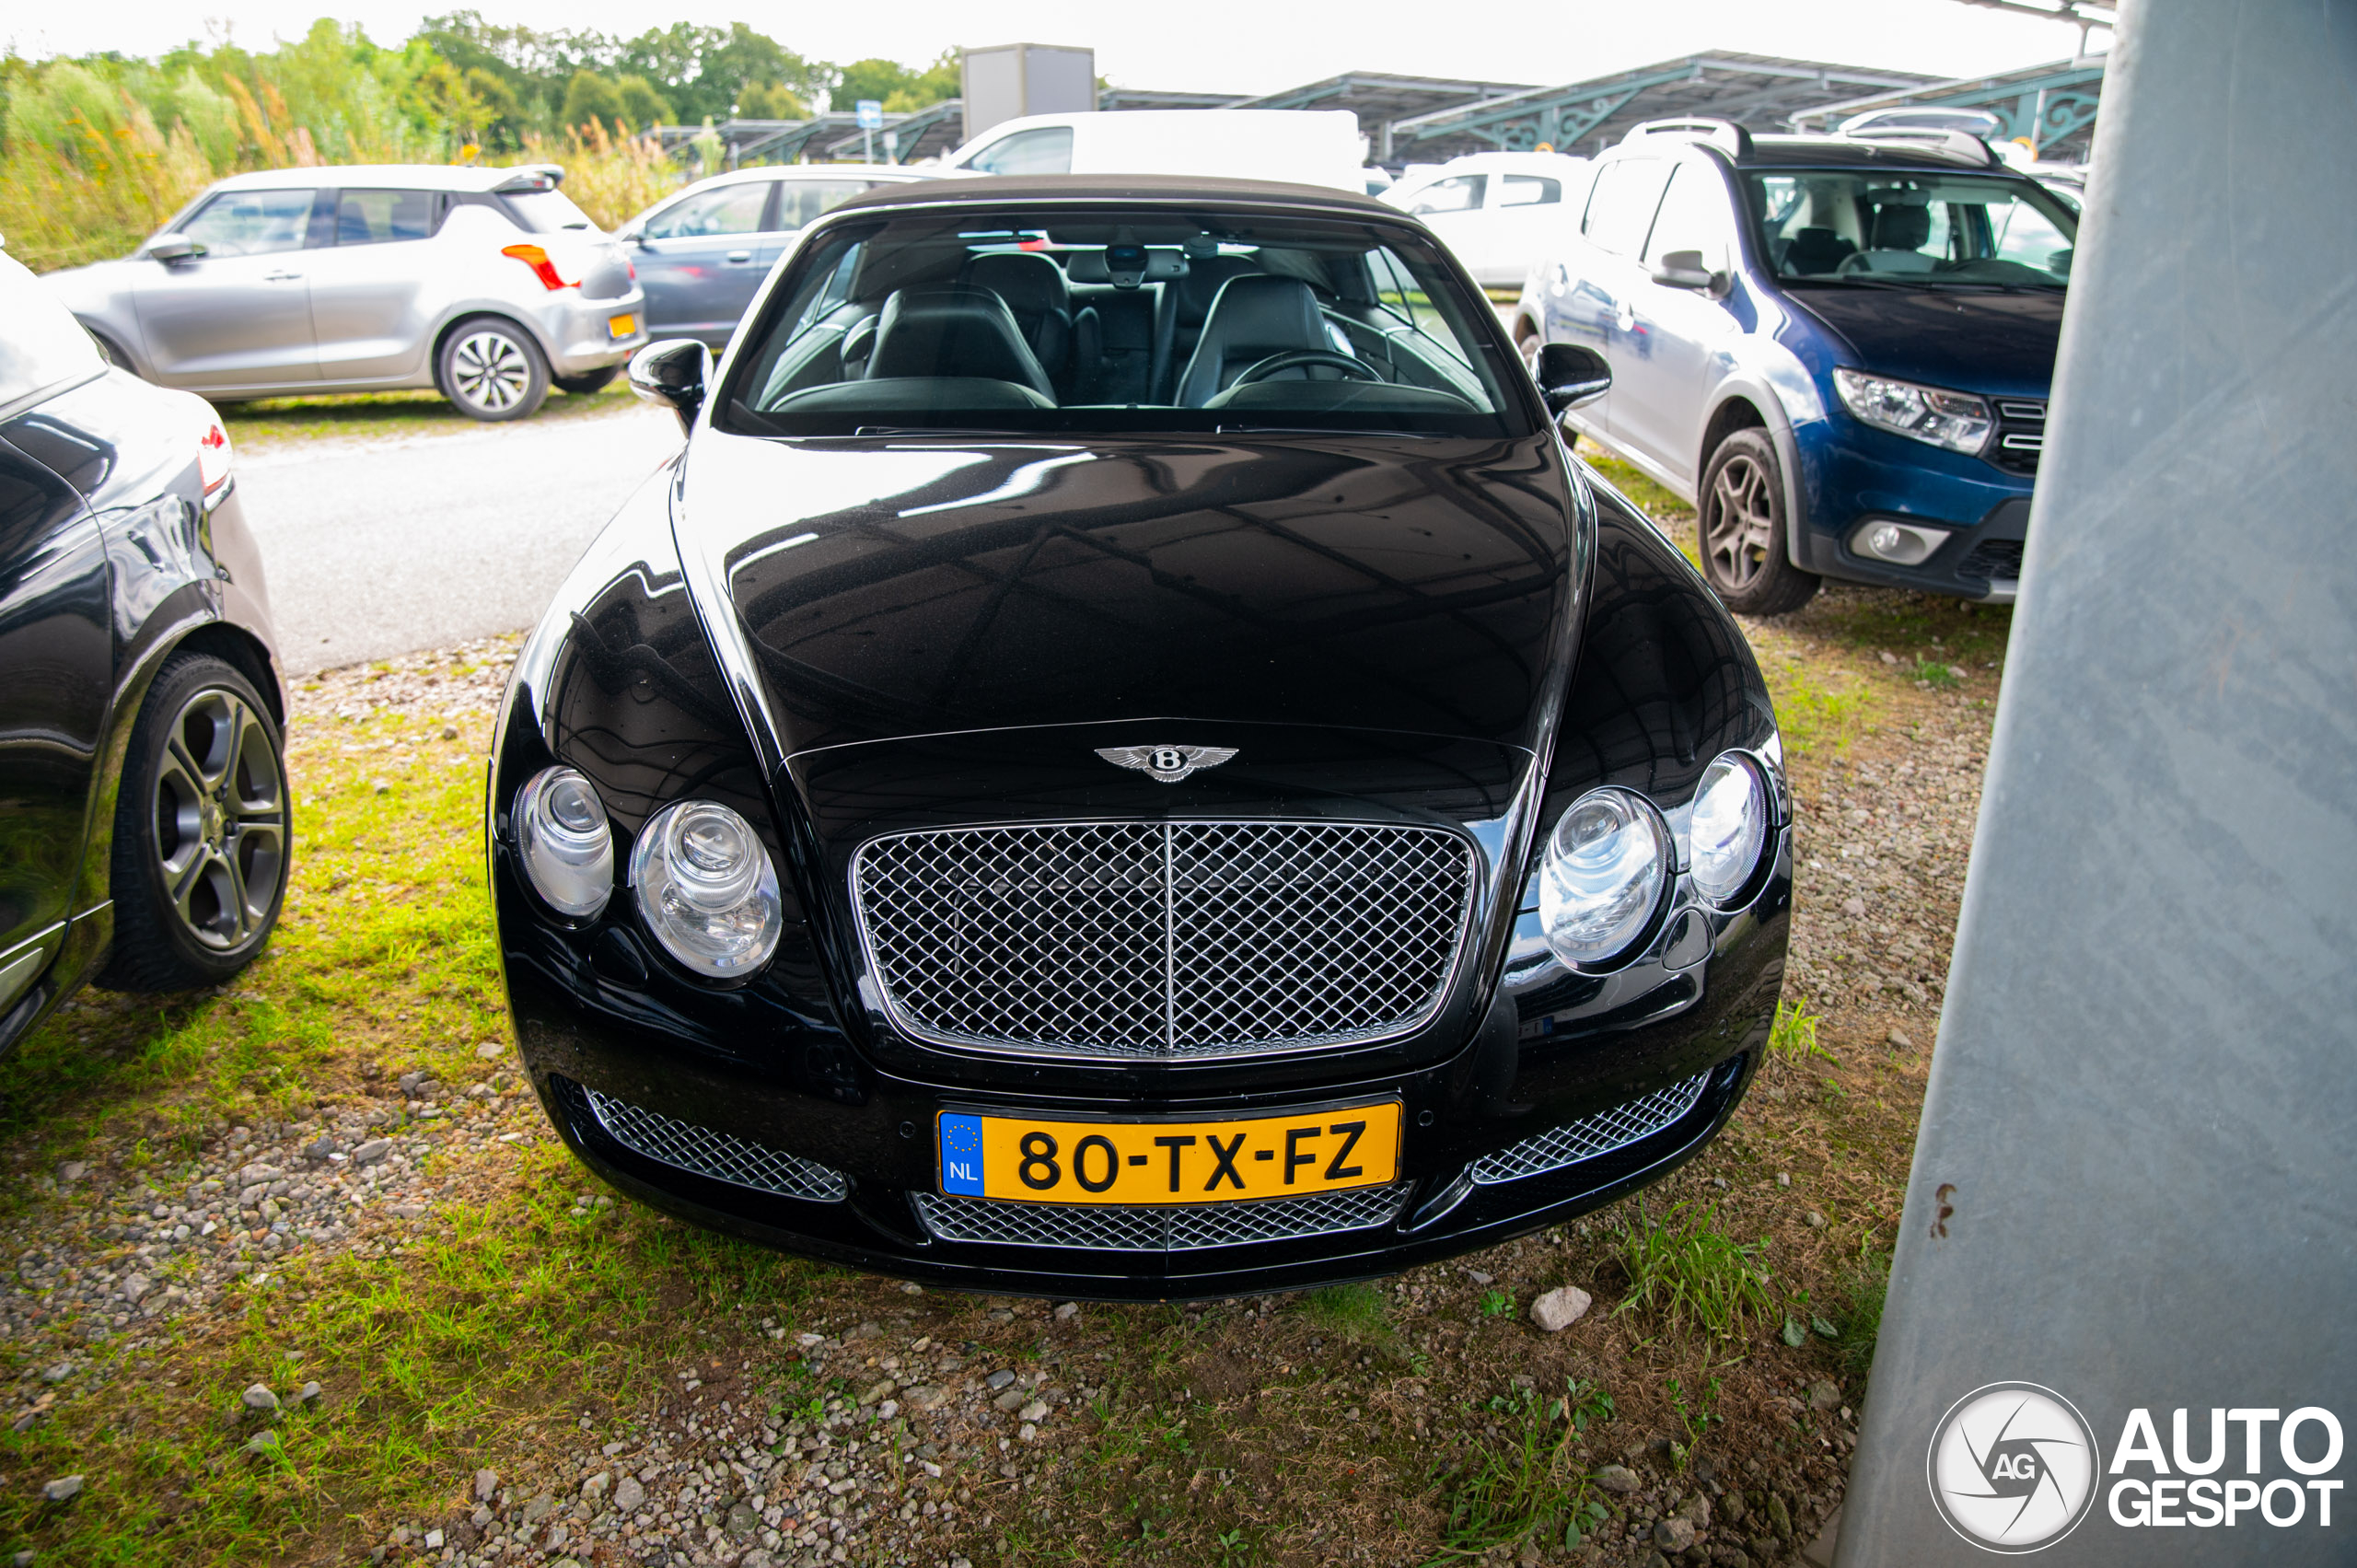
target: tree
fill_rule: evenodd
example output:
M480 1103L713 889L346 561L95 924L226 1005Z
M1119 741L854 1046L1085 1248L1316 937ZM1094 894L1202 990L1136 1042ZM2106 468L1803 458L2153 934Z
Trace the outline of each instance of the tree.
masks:
M484 65L469 66L463 74L466 85L482 107L482 119L475 128L478 145L499 151L512 151L520 146L523 134L530 126L516 90L507 78Z
M747 88L738 99L736 110L737 117L745 119L790 121L808 118L807 108L796 96L780 84L756 84Z
M642 131L648 126L673 122L672 105L643 76L633 74L622 75L615 85L621 107L621 118L634 131Z
M575 70L565 87L560 112L560 123L567 130L576 130L593 121L608 127L624 116L622 99L614 85L594 72L585 69Z
M922 73L909 73L903 85L883 100L886 110L895 112L912 112L962 96L962 71L959 52L947 49Z

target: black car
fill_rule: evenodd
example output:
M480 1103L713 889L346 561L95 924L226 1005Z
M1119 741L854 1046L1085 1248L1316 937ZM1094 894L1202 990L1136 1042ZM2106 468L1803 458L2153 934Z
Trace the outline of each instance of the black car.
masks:
M229 442L213 409L195 395L153 387L110 366L75 318L17 262L0 255L0 1050L16 1041L86 980L119 990L167 991L220 982L239 971L267 944L287 882L291 807L281 739L285 706L261 563L236 495Z
M1559 344L1531 382L1476 288L1416 221L1369 199L1287 186L1046 176L929 184L853 199L807 230L715 373L700 343L650 344L633 364L635 388L682 411L690 438L594 543L521 655L504 704L488 798L491 875L514 1027L547 1113L581 1158L616 1186L683 1217L795 1251L946 1284L1103 1297L1216 1296L1382 1273L1552 1224L1662 1177L1706 1143L1737 1103L1771 1030L1790 923L1790 813L1771 701L1740 633L1666 538L1566 455L1549 412L1605 389L1601 358Z

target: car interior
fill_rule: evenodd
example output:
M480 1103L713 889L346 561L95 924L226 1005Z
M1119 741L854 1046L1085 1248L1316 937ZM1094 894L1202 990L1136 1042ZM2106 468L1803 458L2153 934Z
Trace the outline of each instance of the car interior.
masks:
M2049 214L2009 182L1952 179L1933 180L1829 173L1755 174L1751 182L1772 265L1785 278L1937 283L1945 281L2054 285L2067 282L2074 240L2069 218L2059 205Z
M1224 419L1490 434L1522 417L1500 388L1493 351L1468 325L1480 307L1414 236L1347 224L1134 216L1134 221L967 215L902 218L840 231L799 261L748 338L729 395L731 413L750 432L841 434L870 424L943 424L960 411L1029 428L1216 428Z

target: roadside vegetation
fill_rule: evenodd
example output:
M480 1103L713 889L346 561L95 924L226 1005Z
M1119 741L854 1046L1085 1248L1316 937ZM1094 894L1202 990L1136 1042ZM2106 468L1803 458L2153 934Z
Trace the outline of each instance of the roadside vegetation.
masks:
M0 1225L17 1274L0 1293L14 1416L0 1412L0 1550L76 1565L439 1560L426 1531L461 1528L482 1469L516 1501L576 1493L608 1445L726 1477L749 1416L759 1453L828 1427L865 1441L883 1477L850 1562L1283 1563L1526 1561L1638 1565L1663 1538L1788 1562L1836 1504L1873 1344L1938 1007L1906 993L1943 971L1956 892L1935 842L1897 859L1916 834L1968 834L2005 614L1834 589L1794 618L1747 627L1763 663L1857 694L1870 723L1791 755L1804 829L1794 967L1761 1074L1724 1137L1640 1198L1523 1240L1398 1277L1259 1301L1080 1308L926 1291L785 1258L691 1229L602 1189L556 1144L507 1057L478 839L482 758L503 650L480 647L307 681L290 734L299 852L288 915L264 960L223 992L164 1000L89 993L0 1065L0 1126L9 1164ZM207 1178L237 1183L249 1148L383 1137L410 1162L399 1186L345 1204L346 1229L273 1253L241 1230L145 1249ZM1036 1439L984 1402L929 1413L879 1403L892 1369L942 1353L1040 1379ZM135 1266L186 1300L151 1316L99 1288ZM1533 1301L1564 1284L1591 1293L1594 1307L1560 1334L1532 1326ZM1918 683L1916 656L1970 668L1956 689ZM734 1518L721 1497L677 1537L681 1549ZM85 1486L68 1504L43 1501L44 1482L76 1474Z
M582 29L545 32L485 23L477 12L430 17L401 45L378 45L359 28L322 17L299 38L257 52L228 41L188 45L152 61L108 54L35 61L11 53L0 58L0 231L12 256L39 272L127 254L209 182L237 171L346 163L556 162L567 168L567 191L601 226L613 226L678 183L717 168L717 139L696 139L676 159L645 133L657 124L707 124L737 117L797 121L824 107L873 97L892 110L919 109L958 94L958 65L953 54L916 67L877 58L836 64L806 57L741 22L722 29L678 22L625 39Z

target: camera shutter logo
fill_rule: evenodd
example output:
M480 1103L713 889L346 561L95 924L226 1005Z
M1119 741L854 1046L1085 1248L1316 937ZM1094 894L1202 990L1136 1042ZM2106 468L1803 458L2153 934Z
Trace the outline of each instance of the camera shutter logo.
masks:
M2014 1555L2039 1551L2068 1536L2093 1508L2100 1475L2100 1454L2091 1426L2066 1399L2041 1385L2012 1382L1987 1385L1965 1396L1949 1409L1933 1434L1926 1467L1932 1497L1944 1520L1968 1542L1992 1552Z

